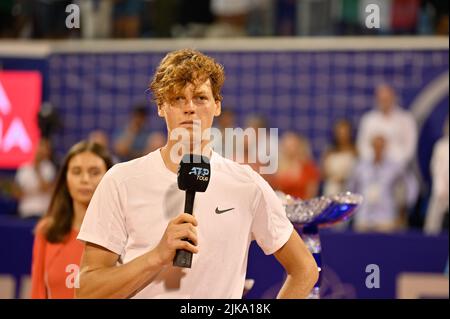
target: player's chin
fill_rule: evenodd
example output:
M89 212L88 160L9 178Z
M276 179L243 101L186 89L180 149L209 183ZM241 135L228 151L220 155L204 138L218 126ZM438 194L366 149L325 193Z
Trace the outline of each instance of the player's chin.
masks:
M190 130L198 129L202 128L201 127L200 123L195 122L193 123L183 123L179 125L179 128L182 128Z

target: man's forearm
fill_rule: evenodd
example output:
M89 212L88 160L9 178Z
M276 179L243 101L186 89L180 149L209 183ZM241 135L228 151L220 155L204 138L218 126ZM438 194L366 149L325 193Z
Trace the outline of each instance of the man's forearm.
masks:
M76 289L76 298L127 298L131 297L152 281L163 268L158 262L152 251L133 260L127 264L105 268L91 269L82 269L80 275L80 284L78 289Z
M315 273L308 274L306 273L297 273L292 275L288 275L283 285L278 294L277 299L302 299L307 297L310 293L312 289L317 281L318 275Z

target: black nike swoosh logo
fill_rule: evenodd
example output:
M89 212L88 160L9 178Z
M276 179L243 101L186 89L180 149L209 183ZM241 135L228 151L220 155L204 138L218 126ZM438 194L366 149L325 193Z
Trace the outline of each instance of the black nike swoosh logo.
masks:
M234 208L227 209L223 210L219 210L218 206L217 208L216 206L215 212L216 214L220 214L233 210Z

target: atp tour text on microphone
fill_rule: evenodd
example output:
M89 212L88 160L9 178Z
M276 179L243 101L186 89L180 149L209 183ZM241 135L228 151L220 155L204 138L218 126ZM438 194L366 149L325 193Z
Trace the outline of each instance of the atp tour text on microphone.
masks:
M244 129L240 128L227 128L223 131L214 127L202 130L200 120L194 120L191 128L180 127L173 129L170 133L168 138L174 143L170 153L170 157L173 162L179 162L182 155L191 153L200 155L207 156L210 149L220 153L222 156L240 163L251 164L258 164L259 173L264 174L271 174L275 173L278 167L278 128L248 128Z

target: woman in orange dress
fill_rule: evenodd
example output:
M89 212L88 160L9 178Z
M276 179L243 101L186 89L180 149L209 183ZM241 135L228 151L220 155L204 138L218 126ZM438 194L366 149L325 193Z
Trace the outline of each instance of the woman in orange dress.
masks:
M80 261L84 245L76 239L88 205L97 186L103 176L112 165L112 160L106 149L95 143L83 141L74 145L69 151L65 158L56 182L49 208L46 214L36 226L32 262L32 279L31 298L38 299L55 298L59 299L74 298L74 289L77 282Z
M295 197L305 200L317 196L319 187L320 177L319 169L312 159L308 141L304 138L293 132L286 132L282 137L280 143L280 150L279 163L277 172L270 181L273 188Z

